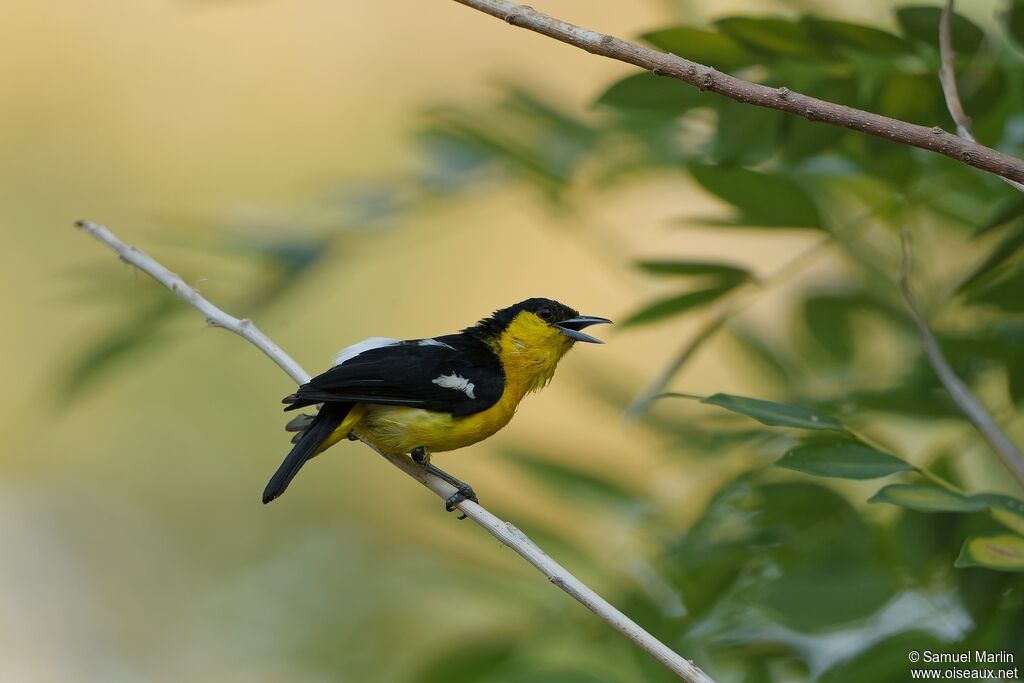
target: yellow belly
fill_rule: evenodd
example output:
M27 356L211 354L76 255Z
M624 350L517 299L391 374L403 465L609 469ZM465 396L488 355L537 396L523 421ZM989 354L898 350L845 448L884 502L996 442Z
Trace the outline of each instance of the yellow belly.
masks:
M392 452L407 453L418 447L423 447L432 452L450 451L474 444L494 434L508 423L514 414L518 401L503 399L489 409L463 417L454 417L450 414L400 406L365 405L365 413L353 429L356 435L382 449Z

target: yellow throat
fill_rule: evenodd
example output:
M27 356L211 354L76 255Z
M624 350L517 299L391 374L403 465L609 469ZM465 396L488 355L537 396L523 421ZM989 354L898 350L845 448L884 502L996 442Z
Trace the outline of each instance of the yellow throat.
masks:
M506 391L514 391L520 399L527 393L541 389L550 381L560 360L573 345L573 341L530 311L521 311L501 333L497 339L489 342L501 360L506 378Z

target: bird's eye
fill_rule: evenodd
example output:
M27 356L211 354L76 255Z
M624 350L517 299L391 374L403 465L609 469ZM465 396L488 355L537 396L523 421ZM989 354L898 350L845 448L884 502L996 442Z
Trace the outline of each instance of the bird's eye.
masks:
M549 322L552 320L553 314L552 310L549 306L545 306L538 309L537 314L542 320Z

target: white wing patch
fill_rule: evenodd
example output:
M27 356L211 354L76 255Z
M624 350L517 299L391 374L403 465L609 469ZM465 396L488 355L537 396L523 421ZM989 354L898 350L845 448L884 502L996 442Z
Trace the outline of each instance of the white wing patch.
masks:
M340 365L371 349L391 346L401 343L398 339L379 337L371 337L343 349L337 354L334 360L334 366Z
M432 338L422 339L418 341L418 346L436 346L453 350L455 348L448 344Z
M471 399L475 399L474 389L475 385L467 379L457 374L453 373L448 375L442 375L432 380L432 383L436 384L442 387L448 388L463 392Z

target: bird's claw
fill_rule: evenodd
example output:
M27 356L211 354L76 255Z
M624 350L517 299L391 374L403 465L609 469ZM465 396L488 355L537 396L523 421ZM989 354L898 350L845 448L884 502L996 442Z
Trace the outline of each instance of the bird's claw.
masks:
M456 492L446 499L445 508L447 512L452 512L459 503L468 500L475 503L480 503L473 489L467 484L458 485ZM466 519L465 513L458 515L458 519Z

